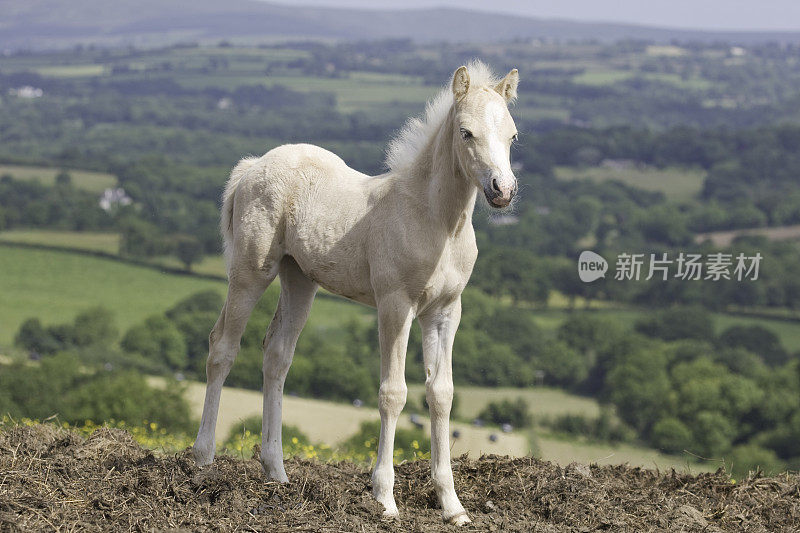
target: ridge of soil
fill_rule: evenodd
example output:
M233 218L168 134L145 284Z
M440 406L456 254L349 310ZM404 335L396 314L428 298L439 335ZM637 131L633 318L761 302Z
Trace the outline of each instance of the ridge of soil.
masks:
M188 449L174 455L161 455L138 445L127 431L103 428L84 439L75 432L48 425L6 427L0 431L0 531L139 531L166 530L189 531L530 531L551 533L581 531L771 532L800 530L800 476L794 473L767 478L755 473L735 483L721 470L712 474L691 475L674 471L660 472L639 468L572 464L566 468L538 459L485 456L475 460L462 456L453 460L456 489L474 523L462 528L443 524L431 480L428 460L401 463L396 469L395 495L401 515L399 520L381 519L382 506L372 500L370 474L365 468L348 462L328 464L292 458L285 463L290 483L283 485L265 480L258 460L219 456L211 467L197 468Z

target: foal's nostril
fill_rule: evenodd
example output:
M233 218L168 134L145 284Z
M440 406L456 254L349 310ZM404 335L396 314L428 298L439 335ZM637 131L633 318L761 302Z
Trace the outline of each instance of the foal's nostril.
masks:
M492 189L498 193L501 193L498 183L496 178L492 180Z

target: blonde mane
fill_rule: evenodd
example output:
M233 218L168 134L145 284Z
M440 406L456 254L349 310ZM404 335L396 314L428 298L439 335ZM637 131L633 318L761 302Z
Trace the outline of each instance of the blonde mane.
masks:
M427 144L445 119L453 103L452 79L426 104L424 116L409 118L398 134L391 140L386 151L385 166L391 171L399 171L409 168L418 154ZM486 64L478 60L472 60L467 66L470 82L470 87L488 87L493 88L501 81Z

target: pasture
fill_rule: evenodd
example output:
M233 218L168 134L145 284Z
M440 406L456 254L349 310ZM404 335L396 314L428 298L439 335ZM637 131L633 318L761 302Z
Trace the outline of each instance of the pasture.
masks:
M52 167L12 165L4 164L0 166L0 176L8 175L17 180L38 180L41 184L50 185L54 184L56 175L63 169ZM107 173L84 170L80 170L66 169L72 179L72 185L76 188L100 194L104 189L116 186L117 180L115 176Z
M0 347L10 346L21 323L29 317L39 317L45 325L69 321L81 310L94 306L103 306L114 314L118 326L122 332L150 315L162 312L190 294L211 288L225 294L226 286L224 282L161 272L151 267L133 265L125 262L62 251L19 248L0 244L0 319ZM320 297L316 301L309 319L309 327L333 327L354 318L373 315L369 308L333 297ZM97 238L97 242L104 243L103 238ZM89 243L88 237L82 244Z
M610 464L628 463L634 466L665 469L672 468L681 471L714 471L719 464L689 464L686 458L665 455L649 448L625 444L615 445L570 441L543 433L534 435L536 450L532 450L529 430L517 431L507 434L490 427L476 427L464 421L451 421L451 429L460 431L461 435L458 439L451 439L451 447L454 457L467 452L473 459L485 454L509 455L515 457L527 456L533 451L537 457L565 466L574 461L585 463ZM308 436L312 442L326 444L333 447L357 431L362 421L380 420L376 407L356 407L346 404L284 395L283 403L284 424L295 426ZM459 396L461 419L470 419L492 401L521 397L528 401L533 416L553 416L563 414L582 414L592 416L600 410L597 402L553 389L541 388L524 389L473 387L456 385L456 392ZM262 404L261 392L225 387L222 394L217 429L218 442L226 437L237 422L252 416L261 414ZM188 382L186 394L194 416L199 419L202 411L205 383ZM408 387L410 400L417 404L424 390L424 385L410 383ZM399 419L399 427L412 427L409 416L413 411L407 407ZM431 430L428 417L422 416L421 420L427 433ZM152 385L163 383L162 378L151 378ZM496 434L499 439L494 443L489 440L489 434Z
M617 181L629 186L644 190L663 193L667 198L678 201L691 199L697 195L702 188L705 174L701 169L666 168L662 169L651 167L640 168L635 166L628 168L614 168L603 166L593 166L584 168L562 167L555 167L556 178L563 180L589 180L594 182Z

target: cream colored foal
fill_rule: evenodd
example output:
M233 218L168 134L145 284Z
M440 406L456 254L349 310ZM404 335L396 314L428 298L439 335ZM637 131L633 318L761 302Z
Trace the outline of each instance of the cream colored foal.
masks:
M291 363L297 339L305 323L318 286L345 297L377 308L381 357L379 400L381 427L377 462L372 476L373 494L390 517L399 514L393 495L393 443L396 425L407 395L404 373L407 343L412 320L416 317L422 326L427 401L430 407L432 478L445 521L460 525L470 521L455 492L449 449L449 416L453 397L452 346L461 315L461 296L478 254L471 220L477 194L480 190L491 207L508 207L518 187L510 166L509 151L517 132L506 104L517 96L518 72L513 69L504 79L495 79L483 64L476 62L456 70L450 85L428 104L424 119L411 119L388 150L388 173L373 178L351 169L337 155L312 145L283 145L260 157L242 160L232 172L224 194L221 227L224 241L230 290L220 316L210 335L205 405L193 452L199 465L212 463L215 451L215 429L221 389L236 356L248 317L262 293L278 274L282 280L279 304L263 341L263 424L261 461L268 477L288 482L283 463L281 433L282 388Z

